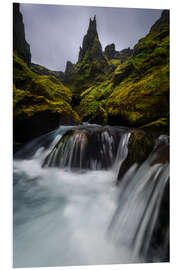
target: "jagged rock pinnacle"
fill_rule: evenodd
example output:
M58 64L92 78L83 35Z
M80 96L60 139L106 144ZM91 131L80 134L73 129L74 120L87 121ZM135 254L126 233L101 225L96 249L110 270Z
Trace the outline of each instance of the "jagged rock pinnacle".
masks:
M71 61L67 61L65 71L65 75L67 76L73 72L73 65Z
M13 51L17 53L26 63L30 64L31 62L31 57L30 46L27 42L25 38L25 33L23 19L22 15L20 11L20 7L19 3L13 3Z
M100 43L97 31L96 16L96 14L93 19L92 21L91 17L89 21L89 26L87 32L87 34L85 35L83 40L82 47L80 47L78 62L81 62L85 56L86 54L86 57L91 59L91 60L95 58L98 59L103 59L104 57L103 55L101 43Z

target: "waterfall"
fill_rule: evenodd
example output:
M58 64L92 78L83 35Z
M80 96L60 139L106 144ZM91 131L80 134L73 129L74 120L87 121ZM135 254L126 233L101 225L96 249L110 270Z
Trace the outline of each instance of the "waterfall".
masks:
M95 125L85 124L81 126L63 126L24 145L14 156L13 197L13 259L15 267L66 266L81 265L148 262L155 262L168 261L169 233L169 192L168 136L162 135L155 140L153 150L141 164L134 163L130 165L118 183L117 178L122 165L128 158L132 130L122 127L104 127Z
M114 174L115 180L117 180L118 174L120 170L122 164L127 157L128 153L128 144L131 133L129 132L125 133L124 133L120 140L117 152L115 161L113 167Z
M137 171L136 163L131 167L121 181L119 188L119 195L118 206L114 214L114 216L109 227L109 232L112 238L119 243L122 243L132 250L132 253L134 257L142 256L150 259L148 252L153 253L153 251L150 251L153 234L156 229L161 208L163 198L168 195L165 190L169 183L169 165L167 162L163 163L159 163L152 165L157 158L158 151L162 150L156 149L140 167ZM165 238L163 245L157 250L161 255L167 248L169 239ZM162 260L158 257L153 258L153 254L151 260L160 261ZM158 142L161 142L162 137L160 137ZM168 226L166 229L166 235L168 232ZM167 213L168 209L166 209Z
M56 144L62 136L66 131L72 128L72 126L61 126L55 130L41 136L25 144L20 150L16 151L14 155L14 159L24 159L32 158L33 155L38 155L38 153L44 150L46 150L46 152L44 152L44 155L47 155L47 153L50 153Z
M117 151L120 138L124 136L125 130L123 129L112 129L94 126L89 128L89 124L88 127L79 129L71 130L65 133L48 156L46 158L43 164L43 167L53 167L66 168L70 170L74 169L74 168L79 170L83 169L98 170L103 169L107 169L113 166L115 159L117 159L117 163L123 154L120 145ZM129 140L128 139L122 140L122 144L127 144L126 140ZM122 145L122 149L127 148L126 146ZM124 154L125 156L127 151L126 149Z

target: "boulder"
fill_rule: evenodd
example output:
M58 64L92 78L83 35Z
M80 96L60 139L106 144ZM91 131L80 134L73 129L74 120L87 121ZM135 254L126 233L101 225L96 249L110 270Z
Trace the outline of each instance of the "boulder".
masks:
M59 141L55 147L52 151L46 158L43 164L43 167L58 167L63 168L67 167L70 169L96 169L94 170L103 169L107 169L113 166L115 160L120 139L122 135L125 131L124 129L108 127L108 126L103 127L94 125L96 126L75 128L66 132Z
M154 146L154 139L152 135L142 130L138 129L133 129L131 132L130 138L128 144L128 153L127 157L120 168L118 176L118 183L122 178L123 176L132 165L136 163L139 166L147 159L149 155L152 151Z

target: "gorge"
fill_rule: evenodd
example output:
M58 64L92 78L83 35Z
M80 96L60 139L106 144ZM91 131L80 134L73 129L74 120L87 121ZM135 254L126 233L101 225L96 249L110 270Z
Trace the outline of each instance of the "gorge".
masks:
M107 45L104 52L98 37L96 16L90 20L88 29L79 52L78 62L74 64L67 60L65 72L53 71L31 62L30 45L26 42L22 15L19 9L19 4L13 4L13 102L14 148L13 191L13 263L15 267L30 267L132 263L155 262L169 262L169 10L164 10L161 16L151 28L147 36L141 39L132 49L128 48L118 52L113 44Z

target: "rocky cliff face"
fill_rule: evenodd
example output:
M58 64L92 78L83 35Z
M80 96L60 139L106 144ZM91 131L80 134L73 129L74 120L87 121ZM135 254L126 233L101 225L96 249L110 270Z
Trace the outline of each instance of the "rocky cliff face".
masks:
M26 140L19 137L26 132L22 132L22 129L27 126L26 130L29 130L26 138L30 139L34 136L37 136L43 132L51 130L61 123L69 123L80 122L80 115L82 121L88 121L102 124L121 125L125 125L135 127L142 127L145 129L159 129L167 131L168 127L169 107L169 10L163 11L161 17L151 28L149 34L145 37L139 40L132 50L128 48L121 51L117 52L114 44L108 45L103 53L97 31L96 18L90 19L89 26L80 49L78 63L72 64L69 60L67 63L65 73L51 71L39 65L30 64L30 50L25 40L24 27L22 20L22 16L19 11L19 5L14 5L14 12L14 112L15 139ZM43 130L40 131L43 122ZM36 130L36 134L31 133Z
M151 27L150 32L149 34L155 32L153 33L157 32L157 34L156 38L161 39L165 36L169 34L169 28L170 18L170 14L169 10L163 10L163 11L160 18L157 20L155 24ZM163 32L163 36L162 34Z
M34 138L35 137L48 132L56 128L61 124L67 123L71 124L80 122L80 119L78 115L72 108L71 104L72 98L72 91L62 83L65 75L61 72L57 72L49 70L39 65L31 64L31 58L30 47L25 38L23 19L19 8L19 4L14 4L13 7L13 82L13 133L14 141L19 142L25 142Z
M105 50L105 53L109 63L114 66L114 70L109 73L102 83L94 81L91 86L81 93L81 99L79 109L80 115L87 121L96 122L97 120L102 123L106 123L118 125L123 125L153 129L168 130L169 124L168 120L169 118L169 11L165 10L155 24L151 28L149 34L145 37L139 40L132 50L128 48L118 53L119 59L115 59L117 53L114 44L109 45ZM119 60L122 56L123 61Z
M107 59L118 59L122 61L120 62L122 62L132 55L133 50L129 49L131 48L124 49L121 51L120 52L115 50L115 44L113 43L111 44L106 46L105 49L105 53L104 51L105 55L109 58Z
M65 76L64 72L60 71L53 71L46 68L42 66L37 64L31 63L31 69L35 72L40 75L44 75L53 76L62 81L64 80L64 76Z
M115 44L113 43L111 44L106 46L105 49L105 55L110 59L118 59L119 55L119 54L115 49Z
M74 67L74 66L71 61L67 61L65 71L65 76L68 76L73 73Z
M13 3L13 51L17 53L28 65L31 63L31 57L30 46L27 42L25 38L25 32L24 27L22 14L20 12L20 7L19 3Z
M100 43L97 31L96 17L95 15L93 20L92 21L90 17L89 27L87 33L84 37L82 45L82 47L80 47L78 62L82 62L85 57L87 61L88 60L92 61L93 59L100 60L105 60L103 55L101 43Z
M101 43L100 43L97 31L96 17L94 16L93 20L90 18L88 30L84 37L82 45L79 52L78 62L73 66L68 61L65 74L66 74L65 83L72 89L74 96L75 104L79 104L80 95L82 92L95 82L102 82L105 78L109 72L110 68L107 59L103 53Z

